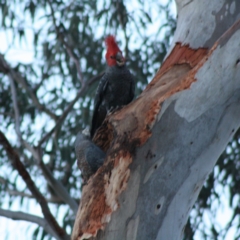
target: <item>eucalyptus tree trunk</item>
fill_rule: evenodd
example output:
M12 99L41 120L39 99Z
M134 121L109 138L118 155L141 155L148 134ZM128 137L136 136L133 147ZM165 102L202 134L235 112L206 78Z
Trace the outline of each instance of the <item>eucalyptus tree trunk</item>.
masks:
M151 82L139 97L132 103L108 117L94 139L95 143L108 151L104 166L100 168L83 189L82 197L72 235L72 239L82 239L135 240L157 239L162 240L175 240L182 239L185 225L192 207L205 181L228 142L240 125L240 0L234 0L188 0L176 0L178 15L178 22L172 45L167 57Z

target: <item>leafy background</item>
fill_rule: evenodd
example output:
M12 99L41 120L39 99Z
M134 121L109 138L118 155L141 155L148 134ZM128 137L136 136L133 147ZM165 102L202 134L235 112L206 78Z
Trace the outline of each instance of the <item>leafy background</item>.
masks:
M45 197L55 218L66 231L70 233L73 225L74 215L68 204L59 197L55 189L50 186L49 181L43 173L43 165L49 169L53 177L63 184L69 194L78 202L81 196L80 192L81 184L80 172L77 168L73 146L77 132L89 125L93 108L93 100L99 77L105 68L104 53L104 37L110 33L115 35L127 59L128 66L137 81L136 95L140 94L154 75L164 58L169 47L176 25L175 6L173 1L146 1L100 0L96 1L78 0L74 1L50 0L21 0L8 1L0 0L1 27L0 34L1 43L0 50L0 129L6 136L11 144L18 153L23 164L40 191ZM223 153L213 171L206 182L194 207L185 230L185 239L227 239L230 235L240 239L240 217L239 190L240 182L239 167L240 131L238 131ZM32 214L36 214L42 217L41 211L34 197L16 170L12 165L4 149L0 145L0 209L16 210ZM41 227L28 223L29 228L19 238L30 236L34 239L52 239L50 235ZM0 234L11 239L12 233L2 228ZM34 149L41 151L41 165L34 155ZM228 210L228 215L224 215L226 206ZM0 222L6 221L4 217L0 217ZM14 89L16 93L14 103Z

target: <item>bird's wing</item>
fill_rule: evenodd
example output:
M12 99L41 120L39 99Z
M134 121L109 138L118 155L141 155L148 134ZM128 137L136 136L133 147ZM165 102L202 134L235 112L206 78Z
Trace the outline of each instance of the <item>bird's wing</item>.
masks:
M131 84L130 91L130 95L131 101L132 101L135 95L135 81L132 75Z
M100 81L97 89L96 94L94 101L94 110L93 114L92 121L91 131L90 132L92 138L94 134L97 129L99 124L98 122L101 121L102 123L101 117L97 115L100 113L98 111L101 104L103 100L103 97L107 88L108 84L108 80L107 79L106 74L104 74Z
M98 108L102 101L102 99L104 95L106 88L107 90L108 81L106 75L107 74L104 74L99 83L96 93L94 101L94 111Z
M96 172L98 168L102 166L106 155L99 147L92 143L92 144L87 147L86 152L86 159L91 168L93 172Z

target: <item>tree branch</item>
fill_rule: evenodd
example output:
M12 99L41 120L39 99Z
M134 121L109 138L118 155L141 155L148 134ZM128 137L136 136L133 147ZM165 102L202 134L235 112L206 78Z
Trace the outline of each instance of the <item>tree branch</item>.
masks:
M10 76L11 89L13 102L15 117L15 121L16 131L19 139L24 145L33 155L36 160L37 160L38 164L41 169L43 174L48 182L52 187L61 199L63 199L70 206L74 213L76 213L78 208L76 201L72 199L65 188L60 181L56 180L50 171L43 162L41 156L40 151L36 151L36 149L32 148L29 143L25 141L22 137L20 129L20 117L19 110L17 102L17 96L14 82L12 78Z
M57 239L61 240L61 239L48 224L45 219L42 218L34 215L29 214L19 211L11 211L0 208L0 216L1 216L12 219L13 220L21 220L33 223L35 223L40 226L47 232L52 236L53 236Z
M19 110L17 102L17 95L15 85L13 80L11 76L9 76L11 88L11 92L13 104L14 109L15 123L15 129L19 140L32 154L35 158L38 158L38 156L35 150L31 147L29 143L22 138L22 136L20 128L20 117Z
M54 190L59 197L68 204L75 214L76 214L78 209L78 205L76 201L70 196L66 189L61 182L54 178L54 177L49 169L44 163L42 160L42 158L40 156L38 163L39 167L40 167L45 178L49 184ZM40 151L40 148L36 148L39 150L37 155L41 156Z
M87 82L84 81L83 78L82 72L80 67L80 63L79 61L70 47L64 39L64 37L62 33L61 33L57 24L54 12L51 1L47 0L49 4L51 10L51 14L56 33L59 39L62 43L66 49L68 54L72 60L73 60L76 67L79 79L81 83L81 88L75 98L69 105L58 120L56 124L52 129L52 130L47 133L39 142L38 146L40 146L49 139L52 134L60 127L63 121L64 121L68 114L72 109L77 100L82 96L89 86L104 74L104 72L103 72L96 76L92 78Z
M29 94L31 98L31 99L35 105L39 110L44 112L56 121L58 118L58 116L53 113L45 106L39 102L39 100L36 95L34 91L29 87L26 81L21 75L19 72L14 71L6 61L4 58L4 56L0 54L0 72L1 72L8 75L9 77L13 79L23 87Z
M26 192L21 192L16 190L6 189L6 191L9 195L13 196L17 196L24 197L32 199L35 198L32 194L24 193ZM50 197L52 198L45 198L47 202L58 204L66 204L65 201L62 200L62 198L55 196ZM73 199L77 202L78 202L81 200L79 199Z
M45 80L48 79L49 75L45 73L43 73L41 80L34 86L33 91L35 93L35 95L38 90L42 85Z
M76 96L68 106L65 110L61 116L58 120L55 126L39 141L38 146L39 147L50 138L50 137L54 132L58 130L58 129L69 113L72 109L74 105L77 101L94 82L103 76L104 72L101 72L99 75L95 76L85 83L84 83Z
M19 110L17 102L16 90L14 82L12 78L10 77L9 76L11 88L11 92L13 104L14 109L15 123L15 127L17 135L20 141L22 141L22 138L20 128L20 117Z
M75 67L76 67L79 79L82 85L84 85L84 83L82 71L80 67L80 63L79 61L70 47L64 39L64 38L63 34L59 31L59 27L57 26L56 19L54 14L54 10L53 8L50 0L48 0L49 5L51 10L51 14L53 21L53 25L54 23L55 30L59 39L62 43L66 49L68 54L73 61L74 61Z
M9 180L4 178L0 176L0 183L3 185L5 185L6 191L9 195L25 197L30 198L36 198L31 194L19 191L15 188L14 184L12 184ZM52 196L51 198L45 198L47 202L49 202L59 204L64 204L68 203L69 204L63 197ZM78 199L72 199L76 202L78 202L80 201L79 197ZM8 187L8 185L11 185L11 188ZM55 187L54 190L56 190ZM75 204L74 206L76 207Z
M6 138L4 134L0 131L0 143L6 151L9 158L10 159L13 166L18 172L37 201L40 204L44 217L49 225L54 231L57 235L63 239L69 239L69 237L66 233L64 229L60 227L56 220L51 213L45 198L44 197L40 192L36 186L31 178L31 177L20 160L20 159L17 153L12 147Z

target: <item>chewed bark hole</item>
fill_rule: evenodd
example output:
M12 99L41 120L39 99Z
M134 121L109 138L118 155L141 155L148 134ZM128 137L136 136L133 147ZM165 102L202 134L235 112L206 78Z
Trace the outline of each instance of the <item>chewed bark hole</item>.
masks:
M154 213L157 215L160 213L164 205L165 199L165 198L163 195L159 200L157 204L158 205L155 205Z

